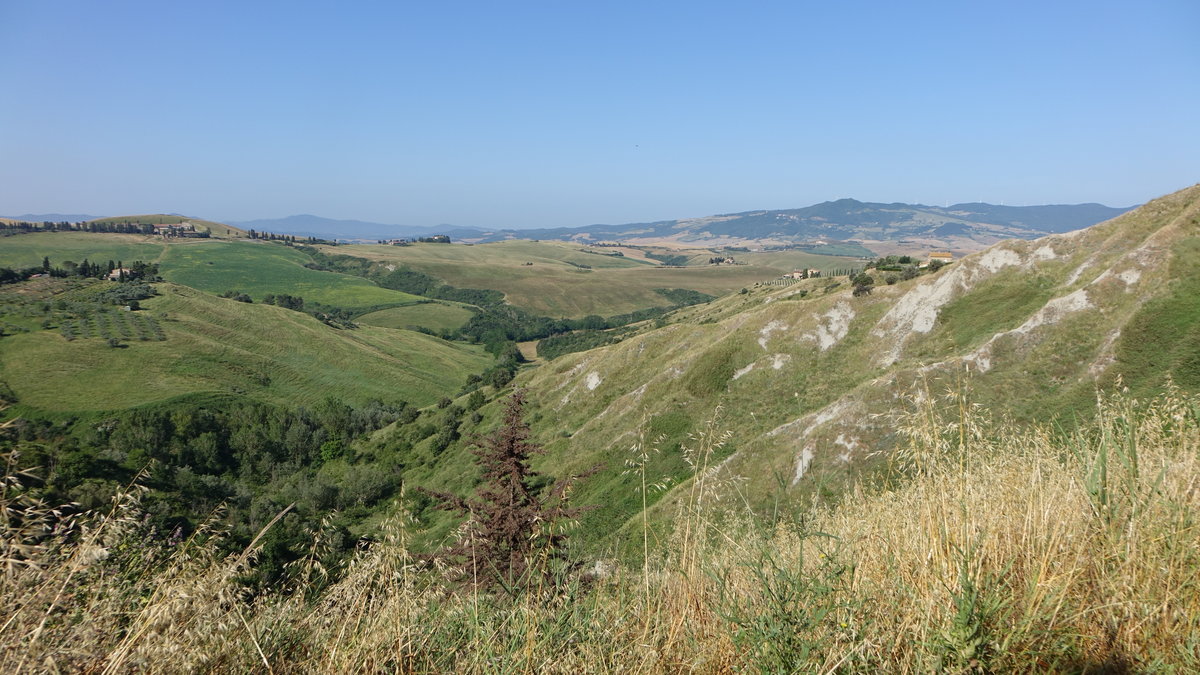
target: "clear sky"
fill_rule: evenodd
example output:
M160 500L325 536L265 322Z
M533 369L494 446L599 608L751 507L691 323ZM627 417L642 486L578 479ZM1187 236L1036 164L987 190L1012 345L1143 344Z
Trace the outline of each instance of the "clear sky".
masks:
M666 219L763 208L792 208L847 196L867 201L1134 204L1200 181L1200 4L1196 0L984 2L650 2L409 2L0 0L0 214L177 212L217 220L245 220L305 213L407 225L564 226Z

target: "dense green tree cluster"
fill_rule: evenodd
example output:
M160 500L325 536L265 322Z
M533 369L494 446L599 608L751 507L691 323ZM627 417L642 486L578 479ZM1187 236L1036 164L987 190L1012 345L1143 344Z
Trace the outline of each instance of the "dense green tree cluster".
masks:
M309 244L322 243L330 244L333 243L318 239L311 236L298 238L294 235L278 234L266 232L261 232L251 229L246 232L251 239L280 242L289 245L294 245L300 242Z
M590 349L618 342L625 337L626 331L592 330L580 330L571 333L549 337L542 340L538 343L538 354L540 358L553 359L566 354Z
M41 222L22 222L10 223L0 221L0 236L6 235L39 232L81 232L104 233L145 234L154 234L154 227L150 224L127 222L85 222L73 223L64 221L60 222L45 221ZM196 236L208 236L208 233L196 233Z
M12 283L24 280L38 274L43 274L60 278L72 277L95 278L106 278L116 271L114 280L121 281L145 280L152 281L160 280L157 264L144 262L139 260L127 265L120 261L109 260L106 264L90 261L85 258L82 262L64 261L58 266L53 265L48 257L44 257L41 265L22 269L0 268L0 283Z
M263 299L263 304L274 305L296 311L304 311L305 307L305 302L302 297L285 294L268 294Z
M104 508L111 494L136 479L150 490L142 501L158 533L189 532L224 504L234 534L231 545L243 545L270 519L291 502L296 505L265 551L264 582L282 573L283 565L300 554L323 515L334 509L345 511L344 525L368 516L376 505L400 489L399 465L353 456L356 440L393 422L418 419L418 410L404 403L386 404L376 400L357 407L329 398L312 407L293 410L238 399L187 403L127 411L106 418L74 421L22 420L0 439L0 451L19 449L25 463L46 467L39 493L50 503L76 502L83 508ZM332 470L323 470L330 462L338 465Z
M253 303L253 298L246 293L234 290L229 290L218 296L223 298L232 299L238 302L247 303Z
M130 306L136 308L138 302L157 295L155 289L147 283L133 282L135 283L120 284L96 294L96 300L103 303Z

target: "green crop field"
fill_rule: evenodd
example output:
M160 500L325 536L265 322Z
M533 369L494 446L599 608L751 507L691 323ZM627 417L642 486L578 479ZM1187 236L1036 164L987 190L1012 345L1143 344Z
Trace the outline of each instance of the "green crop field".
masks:
M198 393L236 394L285 405L309 405L331 396L358 404L372 398L426 405L458 388L469 373L480 372L492 361L479 347L449 343L415 332L368 326L353 330L336 330L303 313L270 306L241 303L172 284L159 284L160 296L142 302L142 312L104 312L92 316L76 339L68 341L56 330L32 330L0 339L0 377L23 405L51 412L78 412L121 409ZM103 334L123 339L124 347L111 348ZM156 328L162 331L164 339L153 339Z
M458 329L472 317L472 311L456 304L447 302L427 302L419 304L390 308L369 313L356 318L356 322L380 327L401 329L413 327L419 327L437 331Z
M120 261L128 263L138 260L150 262L158 258L164 250L164 244L150 236L141 235L75 232L40 232L0 238L0 267L22 268L36 266L47 256L56 267L65 261L81 262L85 258L92 262Z
M311 261L304 253L282 245L256 241L198 241L168 247L160 264L160 272L164 278L174 282L214 293L232 290L249 294L256 302L268 294L286 294L303 297L307 301L353 309L360 309L384 305L398 305L418 302L419 298L410 294L382 288L363 278L305 268L304 263Z
M773 278L799 267L811 267L826 270L861 266L861 261L792 251L760 254L739 253L734 256L748 264L712 266L702 263L716 253L686 250L691 266L667 268L632 259L581 252L586 246L568 242L513 241L490 244L469 245L419 244L405 247L370 245L324 247L329 254L342 254L409 266L461 288L482 288L504 292L509 303L539 314L576 318L592 314L608 316L669 304L656 288L685 288L719 296Z

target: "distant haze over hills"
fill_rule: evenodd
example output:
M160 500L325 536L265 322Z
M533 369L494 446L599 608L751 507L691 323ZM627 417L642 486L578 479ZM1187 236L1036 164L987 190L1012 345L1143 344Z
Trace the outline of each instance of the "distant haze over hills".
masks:
M536 235L545 238L581 238L652 243L687 243L703 245L800 245L853 241L879 253L902 249L944 248L965 252L979 250L1000 240L1014 238L1029 239L1049 234L1077 230L1115 217L1130 209L1108 207L1098 204L1027 206L1015 207L976 203L942 207L896 203L884 204L842 199L797 209L752 211L699 218L620 225L595 225L574 229L539 230Z
M371 241L445 234L458 242L480 243L510 239L548 239L573 240L582 243L612 242L690 248L737 246L756 248L776 246L797 247L818 251L823 247L851 243L856 250L881 255L900 253L922 253L937 248L964 254L982 249L1004 239L1027 239L1081 229L1115 217L1131 209L1110 207L1094 203L1070 205L1008 206L968 202L943 207L918 204L861 202L853 199L838 199L796 209L750 211L695 218L611 225L607 224L539 229L494 229L446 225L419 227L345 219L332 219L309 214L227 223L240 229L333 239ZM68 222L95 220L95 216L80 214L24 214L12 220Z
M447 225L428 227L420 227L378 223L351 219L333 219L307 214L301 214L275 219L261 219L249 221L233 221L229 223L242 229L334 239L359 239L374 240L426 236L434 234L448 234L456 238L468 238L477 237L484 231L478 228L466 228Z
M47 214L26 214L11 216L2 216L15 221L36 222L79 222L95 220L100 217L84 214L67 214L49 213Z
M1097 204L1018 206L966 203L942 207L917 204L863 202L852 199L840 199L797 209L751 211L696 218L615 225L599 224L577 227L490 230L472 227L412 227L305 215L232 223L245 229L336 239L384 239L447 234L457 241L484 242L512 239L560 239L586 242L613 241L674 246L720 246L819 245L853 241L879 254L940 248L966 253L981 249L1003 239L1025 239L1080 229L1113 218L1129 210Z

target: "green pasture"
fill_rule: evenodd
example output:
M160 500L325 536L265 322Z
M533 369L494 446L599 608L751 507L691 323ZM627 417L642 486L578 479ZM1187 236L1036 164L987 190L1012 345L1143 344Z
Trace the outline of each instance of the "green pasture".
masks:
M358 403L374 398L426 405L459 389L468 374L483 371L492 361L482 348L450 343L415 332L366 325L354 330L333 329L306 314L272 306L241 303L172 284L160 284L160 296L142 302L143 311L92 320L100 325L70 342L56 330L37 330L0 338L0 377L22 404L50 412L77 412L122 409L197 393L236 394L285 405L311 405L329 396ZM131 333L120 348L110 347L99 331L121 336L122 329ZM153 330L160 327L166 339L139 341L139 330Z
M395 305L418 302L418 296L379 287L367 280L358 277L310 269L302 266L311 260L303 253L287 246L259 241L198 241L185 244L169 245L160 264L160 274L169 281L217 294L232 290L248 294L257 302L268 294L286 294L303 297L306 301L352 309L360 309L384 305Z
M435 331L454 330L460 327L470 319L474 312L459 305L446 302L427 302L417 304L385 309L362 315L355 320L359 323L388 328L401 329L420 327Z
M44 257L49 257L53 265L58 266L65 261L80 262L86 258L91 262L105 263L109 260L131 263L136 260L151 262L158 258L164 250L164 244L150 236L125 234L73 232L38 232L0 238L0 267L23 268L40 265Z

